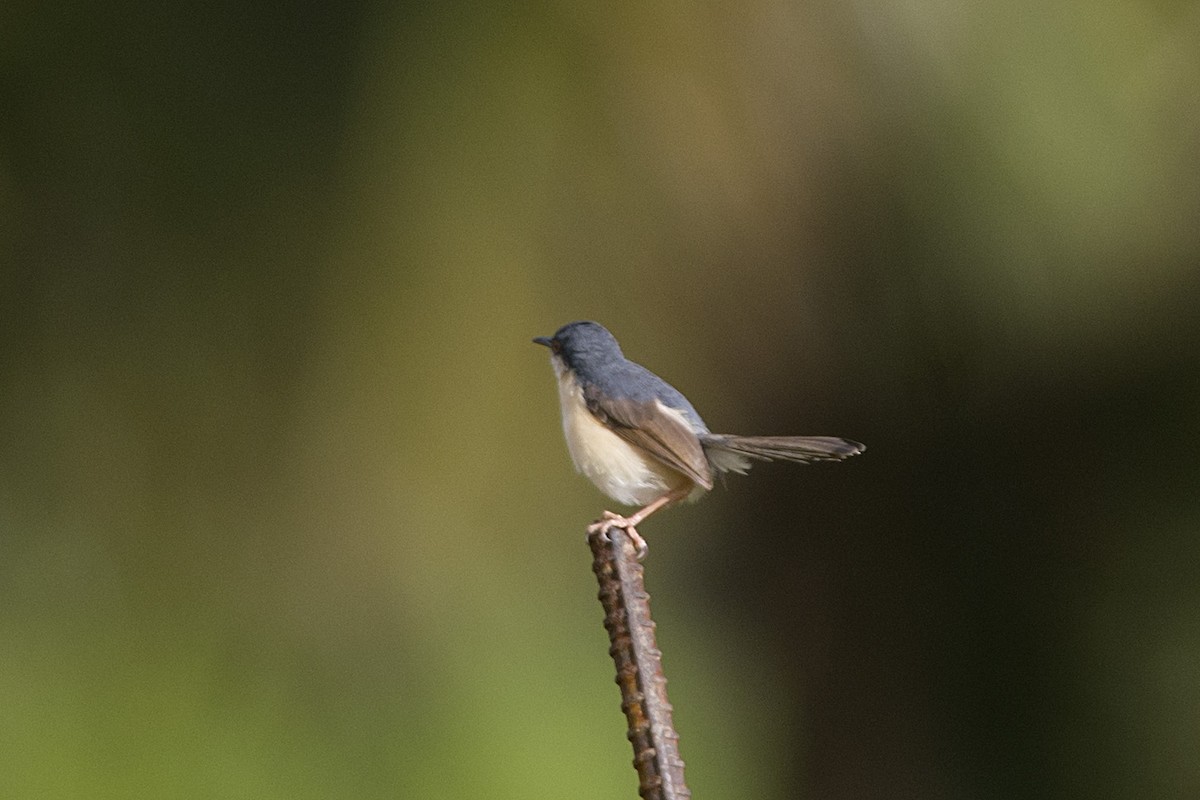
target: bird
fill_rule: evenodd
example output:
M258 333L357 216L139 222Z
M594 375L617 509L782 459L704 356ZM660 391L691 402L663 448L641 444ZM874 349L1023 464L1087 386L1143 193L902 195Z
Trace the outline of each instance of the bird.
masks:
M795 462L840 461L863 452L865 445L848 439L829 436L746 436L712 433L685 395L648 369L626 358L616 338L601 323L585 320L565 324L550 337L540 336L531 340L550 349L550 358L556 377L564 435L574 467L613 501L639 509L626 517L607 510L587 530L591 534L623 529L634 545L638 560L644 559L649 546L635 528L651 514L685 500L696 500L713 488L715 475L731 472L745 474L754 460Z

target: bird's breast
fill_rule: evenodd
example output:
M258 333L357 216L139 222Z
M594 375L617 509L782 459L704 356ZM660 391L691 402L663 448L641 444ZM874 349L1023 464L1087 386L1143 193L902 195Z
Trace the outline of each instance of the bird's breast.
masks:
M591 480L602 492L618 502L632 506L646 505L670 490L690 483L689 479L623 439L598 420L587 407L582 390L574 374L555 358L564 433L571 457L577 470Z

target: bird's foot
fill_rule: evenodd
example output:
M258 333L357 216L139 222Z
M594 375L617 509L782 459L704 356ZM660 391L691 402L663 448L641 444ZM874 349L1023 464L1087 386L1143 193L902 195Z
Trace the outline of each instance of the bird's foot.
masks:
M605 535L614 528L623 530L633 543L637 560L642 561L648 552L648 545L644 538L638 533L633 523L628 519L622 516L606 510L600 519L589 525L588 530L589 534L598 533Z

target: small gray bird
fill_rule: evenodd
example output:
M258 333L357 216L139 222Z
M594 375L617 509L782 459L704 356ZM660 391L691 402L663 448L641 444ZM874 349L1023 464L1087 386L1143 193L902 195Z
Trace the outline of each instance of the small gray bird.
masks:
M565 438L575 467L608 496L621 504L642 507L627 518L608 511L588 529L590 533L618 528L627 532L642 559L648 546L635 527L653 512L686 499L696 499L713 488L713 475L730 471L745 474L754 459L767 461L778 459L803 463L841 460L865 451L863 444L837 437L743 436L711 433L692 405L680 392L647 369L625 358L615 337L600 324L588 320L563 325L552 337L535 337L532 342L549 347L557 379Z

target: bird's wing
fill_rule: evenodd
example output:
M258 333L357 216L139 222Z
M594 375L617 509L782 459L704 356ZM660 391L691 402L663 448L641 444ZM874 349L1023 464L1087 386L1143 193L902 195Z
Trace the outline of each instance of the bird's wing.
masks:
M584 398L590 412L609 429L628 442L641 448L666 465L676 470L706 489L711 489L713 485L711 469L699 439L682 412L667 406L657 399L647 402L638 400L611 398L592 386L584 390Z

